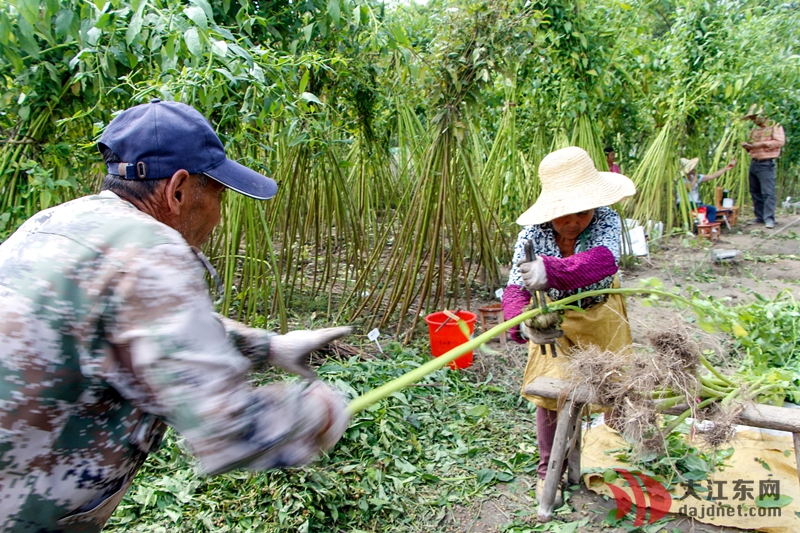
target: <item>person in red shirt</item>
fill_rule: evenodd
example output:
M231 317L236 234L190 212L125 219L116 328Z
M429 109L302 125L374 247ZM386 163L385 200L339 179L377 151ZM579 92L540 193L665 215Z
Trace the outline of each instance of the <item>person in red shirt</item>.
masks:
M781 150L785 143L785 134L782 126L768 119L763 113L763 109L759 108L754 104L742 119L754 121L755 126L750 133L749 141L741 144L751 157L751 163L749 169L749 185L754 211L755 218L747 223L763 223L767 229L774 228L775 222L774 214L777 201L775 189L776 178L775 173L775 160L780 156Z
M606 155L608 167L609 172L613 172L618 174L622 174L621 170L619 166L615 161L615 151L613 147L609 146L604 149L604 152Z

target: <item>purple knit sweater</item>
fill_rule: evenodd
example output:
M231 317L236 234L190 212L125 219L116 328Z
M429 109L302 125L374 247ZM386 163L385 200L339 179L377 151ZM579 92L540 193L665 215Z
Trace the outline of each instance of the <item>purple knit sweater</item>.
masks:
M519 315L525 306L530 302L531 294L525 287L511 284L507 286L503 293L502 300L502 306L505 320L509 320ZM515 326L507 330L511 339L519 343L524 343L527 341L521 336L519 326Z
M599 281L616 273L618 269L614 255L609 249L603 246L599 246L586 251L578 253L566 258L558 258L547 256L541 256L545 266L549 286L562 291L578 289Z
M614 255L609 249L602 245L587 251L578 253L566 258L558 258L547 256L541 256L544 263L549 287L560 290L574 290L590 285L616 273L618 269ZM507 286L503 293L502 304L505 321L518 316L529 302L531 295L525 287L511 284ZM524 343L525 339L520 335L519 326L509 329L509 336L518 343Z

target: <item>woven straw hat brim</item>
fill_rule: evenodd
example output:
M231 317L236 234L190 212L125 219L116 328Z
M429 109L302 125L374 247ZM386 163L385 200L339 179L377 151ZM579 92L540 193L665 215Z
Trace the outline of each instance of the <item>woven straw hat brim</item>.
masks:
M680 158L679 162L681 166L681 169L684 174L687 174L696 168L696 166L699 161L699 157L690 159Z
M536 202L517 219L517 224L524 226L545 223L559 217L605 206L611 205L634 195L636 191L635 186L631 180L622 174L595 171L595 175L576 183L576 180L558 182L543 190Z

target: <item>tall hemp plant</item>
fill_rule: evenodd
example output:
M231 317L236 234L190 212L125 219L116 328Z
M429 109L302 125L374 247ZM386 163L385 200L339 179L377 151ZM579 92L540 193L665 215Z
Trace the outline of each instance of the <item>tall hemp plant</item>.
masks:
M331 64L303 74L298 91L306 102L299 106L303 115L285 122L276 152L276 174L282 184L269 222L280 245L278 267L283 274L286 301L297 305L309 300L315 312L321 311L319 298L325 296L325 316L330 319L353 292L356 278L363 271L369 255L398 202L397 181L390 156L385 125L385 88L380 82L380 72L386 67L380 56L395 39L386 32L383 8L377 9L368 2L330 2L318 11L316 21L304 27L305 43L300 47L325 50L331 57Z
M726 128L712 155L708 171L713 172L725 165L732 159L737 159L737 166L733 169L715 180L702 183L700 187L701 198L707 199L709 204L714 204L716 197L716 188L718 187L728 191L729 197L733 198L740 207L749 200L749 181L748 177L749 159L748 153L741 147L741 143L746 137L749 132L748 124L742 121L737 117L731 117L730 126Z
M481 87L490 80L493 58L492 39L504 38L528 15L516 15L517 20L502 16L501 10L509 6L477 4L452 13L454 19L446 27L453 27L453 35L441 44L438 54L442 66L436 73L437 92L430 105L432 117L419 164L413 170L415 181L410 190L409 201L402 225L390 250L377 249L375 255L383 256L375 278L382 280L381 289L366 296L358 311L367 313L369 323L387 324L393 318L397 319L395 332L399 335L405 331L408 339L421 315L430 310L453 306L463 297L469 306L471 295L470 283L481 269L488 284L497 282L497 263L492 241L497 225L479 186L479 162L484 155L474 153L474 147L481 145L471 138L475 124L472 113ZM410 324L404 322L410 313Z
M357 269L361 259L360 252L366 245L364 226L346 182L346 176L338 152L329 143L319 140L315 142L282 147L278 151L279 165L277 175L281 177L281 184L271 217L271 226L281 245L279 263L287 293L287 301L291 301L294 291L303 288L312 298L324 292L327 298L327 314L331 313L333 294L328 288L342 278L347 278L350 269Z
M520 145L516 123L516 83L510 79L504 78L505 98L502 111L502 118L480 177L479 183L487 202L487 212L496 217L500 230L496 232L493 241L493 248L498 251L498 259L507 264L511 259L509 243L517 234L516 218L529 207L537 196L541 187L538 177L531 167Z
M209 30L208 42L204 41L193 63L184 66L179 75L163 76L164 83L154 88L163 96L194 104L214 122L231 156L274 177L279 183L279 195L265 203L243 198L238 195L226 195L223 218L206 250L222 276L224 291L220 304L221 311L246 322L261 325L274 318L284 330L288 322L287 305L298 288L308 292L312 298L327 288L338 275L338 266L352 264L353 248L341 245L344 241L357 243L363 233L345 192L338 151L328 143L331 111L312 93L307 91L310 72L330 69L329 60L313 52L292 54L253 43L243 36L237 41L215 40L216 34Z
M571 140L571 144L583 148L589 154L597 168L601 170L607 169L607 163L601 142L602 137L602 133L599 128L597 121L587 114L582 112L575 121Z
M362 251L372 250L356 274L352 287L344 288L336 320L351 319L362 313L369 301L384 302L391 287L389 281L392 273L384 266L389 252L396 246L406 220L406 214L412 209L410 205L416 193L416 170L422 163L425 148L429 143L433 130L426 131L419 118L409 104L408 99L401 95L394 98L393 104L396 142L397 146L395 152L389 155L389 167L391 174L385 184L377 186L394 186L395 195L375 224L369 227L369 245ZM381 179L383 174L376 174L375 178ZM370 320L369 324L370 328L374 320Z
M600 80L608 59L607 38L586 13L586 7L569 2L548 2L542 6L547 14L545 41L548 47L545 55L547 68L540 75L542 82L540 91L547 95L555 104L555 119L551 118L553 126L551 150L563 148L569 145L579 146L588 152L599 169L605 169L602 141L602 130L595 116L598 102L604 97Z
M224 19L235 26L234 31L216 23L222 15L205 0L150 2L138 0L104 5L65 0L60 2L29 1L0 4L0 84L5 113L0 114L0 127L7 142L0 147L1 237L37 210L89 190L103 173L93 142L116 111L157 97L178 100L195 106L215 123L230 155L267 172L273 167L271 139L278 135L273 125L305 111L299 109L315 98L298 90L303 72L328 67L317 53L276 50L260 40L278 29L266 30L248 2L241 3L236 16ZM228 195L223 225L216 231L206 250L222 275L225 287L220 310L252 322L261 320L270 300L280 309L285 308L271 244L268 207ZM281 311L278 318L285 326L286 314Z
M298 5L298 17L305 8L306 26L298 30L303 39L293 42L289 54L265 45L251 50L271 59L271 70L259 69L257 82L246 83L245 100L238 104L232 122L242 124L231 140L237 154L252 166L272 175L280 183L277 197L265 203L229 196L226 206L227 213L212 245L214 256L224 266L225 294L222 307L238 314L240 319L261 324L269 316L279 318L282 330L286 328L288 304L300 312L311 309L330 318L336 298L361 266L367 246L365 223L380 205L382 181L355 177L351 169L365 168L352 156L365 151L342 149L352 139L347 128L347 106L336 89L339 78L344 78L357 88L370 80L361 72L341 67L348 63L338 53L351 51L336 44L346 39L356 42L362 26L368 26L374 13L365 1L344 14L333 1L323 8ZM364 115L365 107L356 106L362 133L352 144L374 151L376 144L370 134L371 118ZM352 100L364 102L364 92L355 90ZM245 34L251 34L245 21L237 19ZM367 170L384 168L378 163ZM291 21L282 19L284 28ZM270 27L269 35L279 28ZM240 101L235 94L230 100Z
M105 48L106 37L120 29L102 22L102 11L93 5L80 2L44 2L29 1L0 3L0 108L0 135L3 141L0 145L0 241L26 219L38 211L88 191L92 175L100 171L96 149L88 145L96 133L94 122L109 118L108 109L98 109L99 100L120 101L119 95L113 91L120 52L128 63L121 49L113 52Z
M184 66L179 75L162 77L159 86L150 83L132 84L128 87L138 102L154 96L185 102L192 102L217 125L217 131L226 146L227 155L271 176L274 167L270 157L274 151L268 143L277 133L278 120L284 110L301 104L275 94L266 81L267 76L290 83L298 69L296 62L283 61L284 70L273 69L274 52L251 46L245 52L246 41L226 43L226 48L240 50L237 54L222 54L218 44L207 56L202 53ZM265 204L236 194L226 194L222 209L222 219L204 250L218 270L222 284L222 293L218 295L218 307L221 312L252 324L265 325L265 315L272 309L277 323L285 328L288 319L284 303L285 299L267 214L271 200ZM305 65L313 62L313 58L305 57Z
M779 199L789 196L797 197L800 187L797 152L791 149L792 125L800 115L800 99L792 91L800 77L800 61L798 61L797 48L786 44L798 42L800 35L800 12L789 4L774 3L770 5L743 5L741 11L725 12L724 17L716 17L723 29L717 31L714 40L714 75L720 82L712 105L707 107L707 120L719 124L719 129L726 132L714 153L713 163L707 170L715 170L735 157L739 162L737 167L716 180L716 185L728 190L739 205L749 203L748 169L750 157L740 146L748 137L753 122L740 119L752 103L762 106L770 118L783 124L787 132L787 143L778 162L777 191ZM702 198L712 198L714 183L708 183Z
M673 205L677 194L682 194L683 200L680 205L685 207L688 203L684 188L678 188L676 177L679 173L675 151L674 126L672 121L667 121L658 131L647 148L634 173L630 176L637 189L636 196L624 202L627 212L632 213L631 217L646 226L649 222L665 221L665 227L672 228L675 224ZM684 213L681 220L688 220L688 214Z
M658 35L650 35L650 43L636 42L627 45L649 50L656 71L645 68L635 73L649 90L643 96L655 106L657 130L634 175L634 180L639 190L636 207L628 203L633 218L645 222L652 219L664 221L667 228L680 227L689 229L692 218L677 162L679 157L700 157L707 171L713 171L734 157L740 160L740 166L715 184L708 184L700 190L706 202L714 202L713 187L721 185L732 190L741 203L747 198L745 172L748 159L737 144L743 140L742 124L738 119L746 108L741 102L748 94L747 85L752 81L752 73L743 74L741 66L746 55L742 50L761 49L762 43L754 35L739 30L752 24L741 13L718 3L690 3L670 16L668 26Z

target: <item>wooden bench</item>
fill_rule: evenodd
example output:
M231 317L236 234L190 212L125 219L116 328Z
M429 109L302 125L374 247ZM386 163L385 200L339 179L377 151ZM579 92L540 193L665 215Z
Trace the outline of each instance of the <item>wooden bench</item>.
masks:
M545 377L539 377L523 389L526 394L555 399L563 395L566 399L558 415L556 431L545 481L543 495L536 495L539 501L538 514L538 521L546 522L552 519L554 501L561 475L561 468L567 455L568 483L575 485L579 484L581 479L580 449L581 445L581 415L584 405L588 402L589 396L583 388L570 389L568 381ZM794 409L757 404L746 407L736 419L736 423L753 427L792 432L795 454L798 466L798 479L800 483L800 409ZM674 407L666 411L667 414L679 414L685 411L688 407L684 405Z

